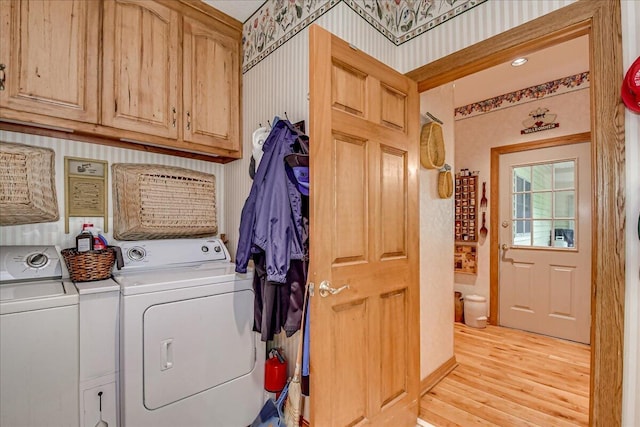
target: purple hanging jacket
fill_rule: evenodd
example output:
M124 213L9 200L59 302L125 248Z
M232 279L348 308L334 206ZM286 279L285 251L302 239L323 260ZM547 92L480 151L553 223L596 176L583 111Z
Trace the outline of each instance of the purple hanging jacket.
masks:
M293 183L288 179L284 165L284 157L293 152L293 146L299 135L297 131L288 120L279 120L273 127L263 146L264 153L256 172L251 190L242 211L238 246L236 254L236 272L245 273L251 254L257 252L258 248L266 252L267 281L285 284L290 259L303 259L304 255L302 235L301 196Z

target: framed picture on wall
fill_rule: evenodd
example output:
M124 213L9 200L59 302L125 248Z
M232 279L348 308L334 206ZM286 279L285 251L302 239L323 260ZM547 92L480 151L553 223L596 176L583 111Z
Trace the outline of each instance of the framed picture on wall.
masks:
M455 243L454 262L454 272L468 274L477 274L477 246L473 244L463 244Z

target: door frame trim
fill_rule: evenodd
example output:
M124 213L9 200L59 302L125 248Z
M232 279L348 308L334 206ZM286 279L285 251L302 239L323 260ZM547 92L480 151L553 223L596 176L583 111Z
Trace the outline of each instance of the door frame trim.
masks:
M513 144L491 148L490 167L490 252L489 260L490 264L490 300L489 323L493 325L499 325L499 270L500 256L491 256L499 252L499 202L500 170L499 165L500 155L539 149L557 147L587 142L591 142L591 132L585 132L576 134L551 138L523 143ZM593 182L593 169L591 174ZM593 213L593 203L592 205L592 215ZM593 235L593 225L592 227L592 237Z
M509 60L518 55L526 54L586 34L590 35L591 127L593 192L592 267L591 354L590 425L620 426L622 421L622 387L624 332L625 266L625 145L624 108L619 94L623 75L620 1L581 0L411 71L407 75L417 81L419 90L424 91Z

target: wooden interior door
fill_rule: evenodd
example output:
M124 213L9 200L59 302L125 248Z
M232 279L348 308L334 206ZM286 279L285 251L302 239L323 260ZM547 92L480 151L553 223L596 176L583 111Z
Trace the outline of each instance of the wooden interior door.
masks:
M104 125L169 138L177 138L179 109L178 100L178 33L179 21L177 12L154 1L106 0L104 4L103 45L103 92L102 117Z
M209 25L189 17L184 17L183 56L183 94L184 106L183 125L185 141L238 152L241 142L239 137L240 97L240 67L239 62L240 41L211 29Z
M93 123L97 123L98 110L99 6L98 2L79 0L18 0L14 1L0 1L1 34L0 41L0 63L5 64L6 89L0 92L0 106L16 110Z
M500 238L499 313L500 325L590 344L591 286L591 167L590 142L574 144L501 154L499 161Z
M418 412L419 378L419 318L418 167L419 96L414 82L317 26L310 27L310 165L311 183L310 206L310 281L314 283L314 294L311 299L311 426L377 425L382 426L415 426ZM322 284L338 289L348 286L338 293L323 298L319 290Z

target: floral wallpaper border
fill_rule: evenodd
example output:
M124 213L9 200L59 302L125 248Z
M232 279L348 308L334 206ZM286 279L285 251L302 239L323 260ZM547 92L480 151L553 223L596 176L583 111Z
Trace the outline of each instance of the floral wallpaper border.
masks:
M294 36L342 1L388 39L397 46L418 36L488 0L266 0L262 7L251 16L243 25L243 63L242 72L245 73Z
M334 7L343 0L267 0L260 9L253 14L243 25L243 35L242 42L243 62L242 73L244 74L298 33Z
M488 0L358 0L343 0L348 6L397 46L402 44L467 11Z
M518 104L529 102L551 95L557 95L583 89L590 87L589 80L589 72L587 71L581 73L522 89L485 100L459 107L454 110L455 120L459 120L490 112L491 111L509 107Z

